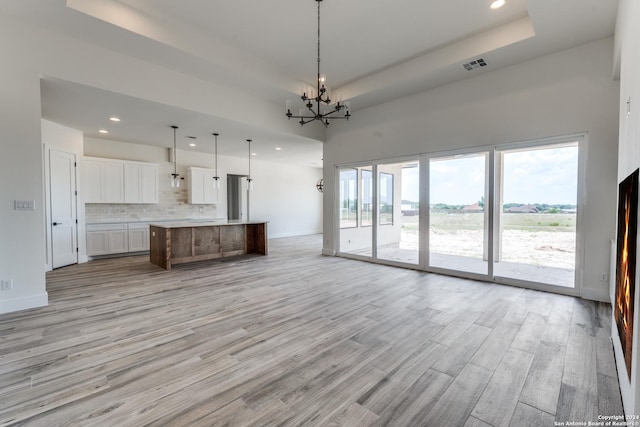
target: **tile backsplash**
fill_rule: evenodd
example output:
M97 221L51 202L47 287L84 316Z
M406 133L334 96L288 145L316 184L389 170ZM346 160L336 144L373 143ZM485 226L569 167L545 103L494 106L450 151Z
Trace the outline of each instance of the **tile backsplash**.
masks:
M160 191L158 204L85 204L85 223L124 222L183 219L213 219L218 217L215 205L194 205L188 204L188 188L164 189ZM221 213L220 217L224 217L226 213Z

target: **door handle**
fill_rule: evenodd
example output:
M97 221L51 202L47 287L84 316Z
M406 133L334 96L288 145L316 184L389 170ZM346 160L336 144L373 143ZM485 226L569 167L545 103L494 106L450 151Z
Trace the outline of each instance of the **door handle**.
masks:
M62 223L54 222L52 224L53 226L62 225Z

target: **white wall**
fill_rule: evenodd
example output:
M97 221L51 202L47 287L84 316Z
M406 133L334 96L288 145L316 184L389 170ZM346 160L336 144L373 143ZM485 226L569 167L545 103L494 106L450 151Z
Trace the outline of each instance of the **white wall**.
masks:
M609 300L607 283L600 281L600 272L609 272L609 241L615 234L618 120L618 83L612 80L613 39L608 38L536 59L370 108L354 112L352 119L347 123L339 123L329 128L328 140L324 147L324 174L326 200L333 200L334 165L360 161L366 161L541 138L588 132L585 205L581 207L584 215L584 227L577 232L582 234L584 247L582 295L590 299ZM324 253L330 253L335 249L333 203L326 203L324 211Z
M619 183L640 166L640 43L640 28L637 24L640 20L640 3L636 0L620 0L617 26L616 31L616 49L615 58L620 59L620 82L619 123L620 133L617 177ZM636 269L634 304L634 334L632 348L632 371L630 379L627 373L616 325L613 318L611 335L613 340L621 392L626 414L637 414L640 410L640 381L638 370L638 350L640 334L639 322L640 318L640 272ZM627 115L627 101L631 98L631 110ZM636 265L640 265L640 251L638 251ZM616 194L617 187L611 191Z
M301 127L282 119L282 107L251 94L226 87L223 83L213 83L82 41L46 30L5 15L0 15L0 51L3 55L0 70L0 126L2 130L0 168L0 279L13 279L14 290L0 292L0 313L47 304L45 277L45 237L43 205L44 201L42 163L40 80L41 76L58 78L181 108L250 124L259 127L316 138L320 137L323 131L316 127ZM14 211L13 204L16 199L36 200L36 211ZM290 225L282 225L279 232L286 233Z
M250 194L250 211L251 219L269 221L268 230L269 238L322 233L322 194L317 191L315 185L322 176L322 170L317 168L262 161L255 157L252 160L252 177L254 181L254 187ZM169 162L168 149L108 140L86 138L85 143L85 155L90 156L142 161L159 164L160 192L169 189L168 175L173 171L173 164ZM178 173L187 178L189 166L212 168L214 163L213 154L184 150L177 150ZM226 177L226 174L245 175L248 171L248 160L242 158L218 156L218 165L221 176ZM216 212L216 217L226 217L226 207L221 211Z
M38 71L24 64L22 45L16 42L13 35L4 33L5 24L0 22L0 50L3 54L3 65L0 69L0 129L2 129L0 167L0 279L13 279L13 290L0 292L0 313L48 304L45 287L45 241L43 208L44 204L42 161L42 148L40 128L40 96ZM13 204L15 199L35 200L36 211L16 211Z

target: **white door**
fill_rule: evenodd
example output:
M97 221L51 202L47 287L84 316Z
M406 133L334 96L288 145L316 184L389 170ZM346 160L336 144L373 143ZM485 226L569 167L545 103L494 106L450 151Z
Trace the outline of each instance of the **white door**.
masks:
M49 162L51 206L51 216L52 267L55 268L78 263L77 245L77 231L76 188L76 160L74 154L59 151L51 149L49 153Z

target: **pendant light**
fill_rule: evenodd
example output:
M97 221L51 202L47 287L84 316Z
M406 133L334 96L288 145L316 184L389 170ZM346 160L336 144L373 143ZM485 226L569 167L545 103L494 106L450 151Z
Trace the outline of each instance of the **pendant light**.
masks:
M172 188L179 188L180 186L181 177L177 172L177 160L176 137L176 132L179 126L173 125L171 127L173 130L173 157L174 171L171 175L170 173L171 185Z
M251 139L247 139L248 145L248 175L247 179L248 187L248 191L254 190L253 189L253 181L251 177L251 158L252 154L251 149L251 144L252 140Z
M215 175L213 178L213 185L214 189L219 189L220 187L220 178L218 175L218 138L219 134L217 133L216 133L211 134L215 137L214 154L214 163Z

